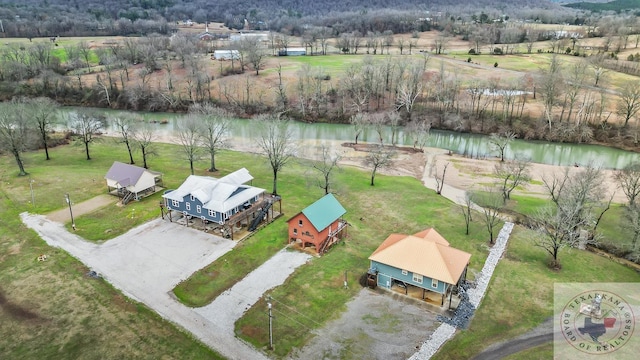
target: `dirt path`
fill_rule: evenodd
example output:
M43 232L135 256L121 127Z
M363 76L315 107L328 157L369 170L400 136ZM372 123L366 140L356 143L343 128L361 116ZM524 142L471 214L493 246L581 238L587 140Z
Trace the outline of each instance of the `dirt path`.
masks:
M85 201L75 204L72 198L72 209L74 218L91 212L108 205L117 203L118 201L116 197L104 194L105 195L100 195ZM68 207L52 212L46 215L49 220L61 223L65 223L70 221L70 212Z

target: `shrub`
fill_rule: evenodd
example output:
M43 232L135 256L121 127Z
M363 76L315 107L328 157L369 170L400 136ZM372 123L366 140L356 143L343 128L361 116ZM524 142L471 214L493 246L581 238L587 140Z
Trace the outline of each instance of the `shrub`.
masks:
M503 53L503 52L502 48L499 47L495 47L493 51L494 54L497 55L502 55Z
M494 67L498 68L496 67L498 67L498 63L496 61L494 64Z
M469 50L468 54L473 55L477 54L476 53L475 48L474 50L473 48Z

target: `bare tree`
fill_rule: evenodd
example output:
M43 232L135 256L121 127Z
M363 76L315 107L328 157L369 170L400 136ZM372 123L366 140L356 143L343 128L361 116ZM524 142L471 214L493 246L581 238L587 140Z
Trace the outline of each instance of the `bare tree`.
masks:
M504 162L504 158L507 146L509 145L509 143L515 139L516 135L513 131L507 131L501 134L495 133L490 134L489 144L493 151L498 152L501 162Z
M184 154L189 162L191 174L195 175L194 166L194 162L198 161L201 158L203 151L201 144L200 137L201 126L198 118L191 113L178 124L176 130L177 143L181 146Z
M423 149L427 143L429 138L430 132L430 124L428 124L426 120L415 120L407 124L405 128L409 135L412 141L414 150L415 148Z
M19 168L19 176L23 176L27 175L21 155L28 147L30 139L30 122L24 104L16 102L11 103L4 103L0 104L0 152L7 151L13 155Z
M626 81L622 86L620 93L620 97L617 108L618 114L624 118L624 127L627 127L629 121L640 109L640 84L636 81Z
M562 71L560 62L555 53L551 55L551 60L547 69L542 72L538 79L538 87L543 98L544 110L544 115L547 121L550 132L553 120L553 108L556 102L556 99L560 97L562 81Z
M593 71L594 86L598 86L600 82L604 79L609 70L605 67L605 61L608 54L600 54L589 57L589 63Z
M447 46L449 41L449 35L444 32L443 32L434 39L433 47L436 54L437 55L443 54L446 49Z
M324 190L325 194L329 193L331 183L331 175L334 169L340 169L338 164L342 157L340 154L335 153L331 153L329 148L325 145L322 145L321 152L322 157L320 161L314 163L313 168L319 172L320 172L321 178L317 183L318 187Z
M502 207L502 197L494 187L487 187L482 193L478 192L471 194L471 201L481 205L482 219L488 232L490 240L489 242L492 246L495 242L495 239L494 235L496 228L500 222L500 211Z
M469 232L470 222L473 221L472 216L472 208L473 206L472 195L467 191L464 192L464 197L462 200L463 203L460 206L462 213L463 214L466 226L466 230L465 234L469 236Z
M534 241L536 245L544 248L553 257L551 267L560 268L558 257L559 250L567 246L575 246L580 241L587 243L594 240L594 224L598 225L595 216L596 208L602 206L601 202L606 192L603 186L604 180L602 170L591 165L571 173L568 169L561 175L555 174L550 178L544 177L543 182L555 206L542 209L536 218L542 237ZM588 237L580 239L580 230L584 230L592 234ZM606 209L600 213L600 217L605 213Z
M376 145L374 149L370 151L364 159L364 164L372 168L370 185L373 186L375 185L375 178L377 170L383 168L390 166L395 153L393 150L387 148L382 145Z
M264 66L267 54L261 46L260 42L258 38L248 38L241 40L240 48L240 52L243 53L243 59L245 59L245 62L250 64L256 72L256 75L259 75L259 70Z
M84 60L87 68L87 72L90 73L91 72L91 68L89 60L90 60L92 53L90 46L86 41L82 41L78 43L77 48L79 54Z
M71 115L69 126L80 139L84 145L87 160L91 160L90 153L90 144L96 140L95 136L99 134L101 130L103 130L106 124L106 119L101 115L88 111L78 111Z
M132 153L134 152L132 147L135 135L136 127L136 123L137 119L131 116L123 114L117 116L113 118L113 124L119 133L121 142L125 144L127 149L130 160L130 164L135 164Z
M364 113L359 112L351 116L350 121L350 122L353 127L353 128L355 135L355 143L357 146L358 142L359 137L365 129L369 122L368 121L368 116Z
M228 148L228 134L231 123L231 114L225 110L210 104L196 104L190 107L189 112L197 117L201 121L202 131L202 143L209 153L210 157L210 163L209 172L213 172L217 171L215 164L215 155L222 149Z
M407 43L406 39L404 37L400 36L396 41L396 43L400 51L400 55L403 55L403 51Z
M530 179L529 172L530 164L528 161L520 159L497 163L494 168L494 174L499 181L499 185L504 203L510 199L510 194L516 187L525 185Z
M562 268L558 259L560 250L568 246L571 247L577 246L579 239L579 233L578 229L586 224L587 219L577 214L579 209L576 207L571 207L567 209L569 211L562 211L558 208L550 206L541 209L536 216L538 226L539 236L534 237L534 245L542 248L551 255L552 259L550 266L554 269Z
M640 163L636 162L628 165L624 168L620 170L616 170L613 176L616 181L626 196L628 200L630 206L634 206L636 198L640 195Z
M155 155L154 145L155 135L155 131L150 125L145 123L137 129L137 130L133 135L133 137L139 149L140 149L143 161L143 166L146 170L149 168L148 163L148 158Z
M391 132L391 142L394 147L398 142L398 134L400 130L401 122L402 119L400 115L397 111L391 111L387 113L388 126L389 125Z
M57 112L58 104L50 99L48 98L36 98L29 101L28 110L31 117L35 122L39 132L42 145L45 151L46 160L50 160L48 145L49 135L52 130L53 125L57 124Z
M436 193L441 196L442 191L445 181L446 170L450 164L449 162L446 163L442 169L442 173L439 173L438 164L436 160L434 160L431 166L430 170L432 173L436 182Z
M258 145L268 159L273 173L273 195L277 195L277 180L278 174L288 163L294 155L295 150L295 146L292 140L292 134L289 128L288 119L282 119L279 115L271 114L267 114L257 117L262 127L261 135L256 141Z
M640 239L640 208L636 203L625 208L625 219L628 220L624 223L624 227L632 233L631 246L631 251L635 253L638 249L638 239Z

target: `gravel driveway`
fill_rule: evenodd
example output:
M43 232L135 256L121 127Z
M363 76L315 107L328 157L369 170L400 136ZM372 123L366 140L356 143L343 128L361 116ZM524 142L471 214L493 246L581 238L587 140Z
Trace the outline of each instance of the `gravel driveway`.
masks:
M63 249L97 272L115 287L131 298L144 303L163 317L187 330L210 347L229 359L267 359L266 355L234 336L233 325L236 320L269 289L283 283L294 270L308 260L308 255L296 252L282 251L255 270L210 305L200 309L187 308L172 297L171 288L194 272L214 261L235 246L235 242L159 219L147 223L101 245L91 243L68 231L60 224L40 215L22 213L21 218L26 225L34 230L51 246ZM230 294L238 296L233 298Z
M436 321L437 314L427 311L425 305L403 296L382 290L371 290L365 287L347 305L347 310L337 319L329 322L321 329L314 331L315 337L303 348L292 355L290 359L369 359L392 360L409 358L440 323Z

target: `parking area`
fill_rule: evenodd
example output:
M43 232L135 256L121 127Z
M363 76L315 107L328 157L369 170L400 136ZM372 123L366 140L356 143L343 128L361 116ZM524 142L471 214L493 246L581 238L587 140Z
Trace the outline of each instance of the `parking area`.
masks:
M172 291L173 287L199 269L211 263L234 247L238 243L224 238L157 219L136 228L124 234L101 245L99 251L100 256L94 258L94 265L111 280L131 286L147 292L165 292Z
M436 321L437 313L431 312L424 306L414 299L388 291L364 288L347 304L347 308L338 319L329 322L322 328L313 332L315 336L307 346L292 355L291 359L308 359L312 358L325 359L377 359L384 360L407 359L413 355L422 344L441 323Z

